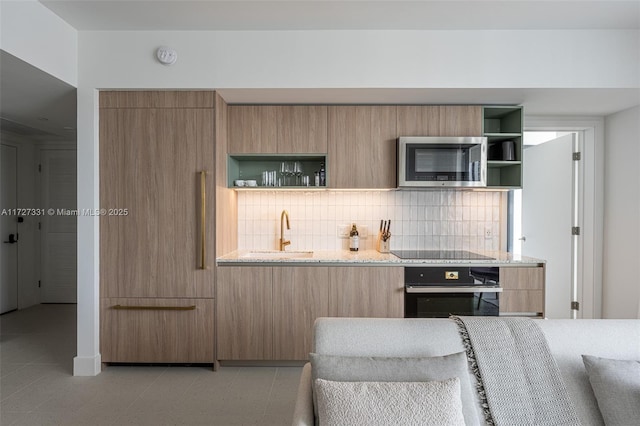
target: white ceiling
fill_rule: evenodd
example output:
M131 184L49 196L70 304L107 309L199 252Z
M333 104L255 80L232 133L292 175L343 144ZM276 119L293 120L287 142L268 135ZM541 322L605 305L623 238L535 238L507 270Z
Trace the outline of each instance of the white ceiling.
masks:
M182 0L162 1L82 0L78 1L56 0L39 0L77 30L291 30L440 29L640 29L640 1L595 1L562 0L510 1L465 0L434 1L430 0L407 1L403 0L372 1L366 0L345 1L341 0L298 0L276 1L271 0L199 1Z
M430 29L640 29L640 1L520 0L495 1L475 0L460 1L402 0L373 1L365 0L298 0L276 1L269 0L201 1L179 0L132 1L120 0L40 0L40 2L78 30L227 30ZM428 103L475 104L523 104L527 115L605 115L640 104L640 89L336 89L238 89L219 90L228 103L327 103L413 104ZM3 128L26 134L35 139L75 139L75 132L63 129L76 126L76 101L74 88L5 52L0 53L0 124Z

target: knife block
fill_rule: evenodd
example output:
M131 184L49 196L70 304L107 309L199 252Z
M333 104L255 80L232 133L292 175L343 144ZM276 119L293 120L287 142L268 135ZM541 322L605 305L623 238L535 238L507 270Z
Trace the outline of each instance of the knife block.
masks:
M386 241L382 239L382 233L380 232L379 231L376 246L376 250L381 253L389 253L390 251L390 238L386 240Z

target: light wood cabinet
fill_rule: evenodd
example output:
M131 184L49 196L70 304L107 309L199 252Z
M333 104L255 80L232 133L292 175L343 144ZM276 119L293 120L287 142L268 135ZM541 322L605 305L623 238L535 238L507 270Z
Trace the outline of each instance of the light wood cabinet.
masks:
M273 330L272 267L222 267L218 269L217 284L217 349L218 359L225 360L264 360L273 359Z
M142 298L102 298L101 303L101 354L103 362L151 363L155 362L180 363L212 363L214 359L214 299L182 299Z
M440 136L440 119L441 107L432 105L423 106L419 105L412 105L408 106L397 106L397 136Z
M277 153L277 108L274 106L256 105L228 105L228 150L229 154L257 153Z
M213 315L215 240L214 215L214 119L214 92L100 92L100 208L127 212L119 216L101 215L100 220L100 295L104 303L101 312L101 352L108 355L104 362L213 362ZM120 298L134 305L148 306L158 304L171 306L191 299L197 308L195 313L180 315L168 310L113 311L106 302ZM125 344L131 337L146 343ZM128 332L125 321L132 321L132 329ZM175 344L184 345L187 338L186 349L170 346ZM196 346L190 343L191 339L200 341ZM142 340L144 332L150 335Z
M229 154L257 154L270 153L293 154L323 154L327 152L327 106L315 106L291 105L283 106L261 105L230 105L228 109L228 150Z
M327 106L297 106L280 106L276 107L277 133L277 152L284 154L290 153L303 154L327 154Z
M279 267L225 266L219 268L216 299L217 307L217 352L219 360L306 360L313 349L313 325L316 318L330 316L383 317L403 317L404 298L403 267L325 267L319 266Z
M395 166L396 162L396 106L329 106L328 165L329 186L335 188L396 188Z
M482 107L473 105L414 105L410 106L398 106L397 115L398 137L403 136L481 136L483 123L482 118Z
M335 267L329 269L329 315L339 317L379 317L400 318L404 317L404 267Z
M482 107L473 105L446 105L440 107L440 136L482 136Z
M545 280L545 269L543 265L538 267L500 267L500 283L503 290L500 302L500 315L519 314L526 314L536 316L544 316L545 292L544 294Z
M313 325L316 318L329 316L328 267L273 267L273 311L274 333L274 360L306 360L312 350L313 336Z

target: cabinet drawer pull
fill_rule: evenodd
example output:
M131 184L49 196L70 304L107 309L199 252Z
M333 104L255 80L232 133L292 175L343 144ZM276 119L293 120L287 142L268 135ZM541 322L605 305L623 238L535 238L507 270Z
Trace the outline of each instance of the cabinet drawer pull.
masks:
M179 311L196 310L196 305L186 306L149 306L127 305L115 305L110 308L118 310L166 310Z
M201 171L200 174L201 198L201 254L201 265L200 269L207 269L206 264L206 171Z

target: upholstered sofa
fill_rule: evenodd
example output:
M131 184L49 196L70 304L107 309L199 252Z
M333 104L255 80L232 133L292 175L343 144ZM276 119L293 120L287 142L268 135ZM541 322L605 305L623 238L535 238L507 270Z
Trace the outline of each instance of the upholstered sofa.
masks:
M465 351L456 323L448 319L383 319L361 318L319 318L314 325L314 354L356 357L430 357L441 356ZM551 354L555 360L571 401L582 425L604 425L603 418L581 355L592 355L597 357L620 360L640 360L640 320L535 320L546 338ZM303 369L298 392L293 422L293 426L313 426L315 422L311 367L309 362ZM478 412L483 412L478 399L474 403ZM470 367L467 372L472 380ZM485 423L482 417L480 423Z

